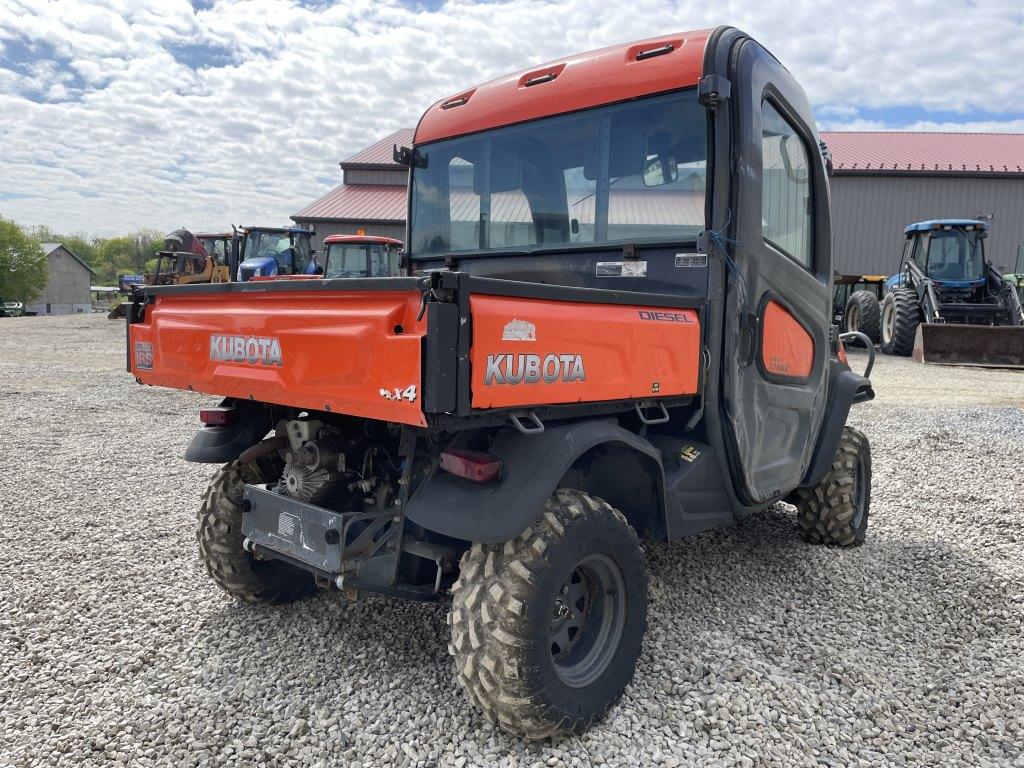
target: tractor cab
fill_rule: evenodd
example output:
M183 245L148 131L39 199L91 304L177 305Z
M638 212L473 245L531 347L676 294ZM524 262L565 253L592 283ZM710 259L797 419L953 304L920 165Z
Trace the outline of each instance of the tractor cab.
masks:
M905 230L906 237L903 260L904 268L899 275L890 278L890 286L901 285L901 277L905 277L911 263L926 277L931 280L934 287L945 291L969 293L985 285L986 277L986 265L983 242L987 236L989 225L988 221L963 219L948 219L925 221L909 225Z
M268 277L301 274L312 261L312 251L310 241L314 231L297 227L244 227L241 232L241 241L237 277L238 281L245 282L254 277Z
M399 252L403 244L400 240L379 236L370 236L361 233L354 235L331 235L324 239L325 254L323 268L324 277L334 278L389 277L399 275Z
M230 274L234 274L236 270L233 261L233 245L234 232L228 231L226 232L216 232L198 233L194 236L202 245L206 252L213 260L215 266L228 268Z

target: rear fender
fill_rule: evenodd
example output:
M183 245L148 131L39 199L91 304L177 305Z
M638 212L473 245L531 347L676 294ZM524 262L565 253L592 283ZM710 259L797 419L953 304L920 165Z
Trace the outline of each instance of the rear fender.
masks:
M874 393L869 380L851 370L849 366L837 360L832 360L829 372L828 396L825 413L814 454L802 487L810 487L816 485L827 474L837 452L850 409L854 403L864 402L873 399Z
M498 544L514 538L535 520L545 502L558 487L568 486L594 493L622 510L637 528L659 534L664 526L664 480L660 453L651 443L611 421L596 420L546 428L543 433L528 436L508 429L498 434L487 452L502 459L502 475L498 483L478 484L437 469L421 483L408 502L406 517L412 522L437 533L472 542Z
M233 406L237 412L235 424L228 426L204 426L196 434L187 448L184 457L186 461L198 463L214 463L221 464L236 460L241 453L264 438L274 428L271 410L262 403L228 398L222 401L221 406Z

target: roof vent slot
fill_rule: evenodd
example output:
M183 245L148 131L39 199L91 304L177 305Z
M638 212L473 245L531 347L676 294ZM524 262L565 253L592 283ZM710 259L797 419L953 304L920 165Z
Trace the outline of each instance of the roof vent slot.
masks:
M475 91L475 89L452 97L443 102L442 103L440 109L445 110L462 106L466 104Z
M542 69L532 71L524 74L518 79L518 88L526 88L552 82L562 73L565 68L565 63L547 66Z
M637 61L641 61L670 53L675 49L675 45L670 42L654 48L636 51L635 60Z
M529 87L552 81L557 78L558 75L555 71L543 74L534 76L528 79L524 83L524 87Z

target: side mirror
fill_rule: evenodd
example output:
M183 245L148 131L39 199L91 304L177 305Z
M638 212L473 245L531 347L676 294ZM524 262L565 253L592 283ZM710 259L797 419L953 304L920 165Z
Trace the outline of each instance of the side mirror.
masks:
M674 183L678 178L678 167L675 158L668 155L659 154L646 160L643 172L643 179L645 187L654 187Z
M580 223L578 218L572 218L570 221L570 229L572 235L580 235Z

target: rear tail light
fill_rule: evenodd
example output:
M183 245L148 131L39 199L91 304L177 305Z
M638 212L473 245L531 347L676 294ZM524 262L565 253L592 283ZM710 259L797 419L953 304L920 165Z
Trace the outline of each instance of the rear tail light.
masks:
M442 469L457 476L476 482L488 482L497 479L501 473L501 459L479 452L466 449L449 449L441 453L440 465Z
M235 423L237 415L236 410L232 407L219 406L200 410L200 422L206 426L229 426Z
M838 344L837 356L840 361L844 363L848 362L847 356L845 351L845 347L842 341L839 341Z

